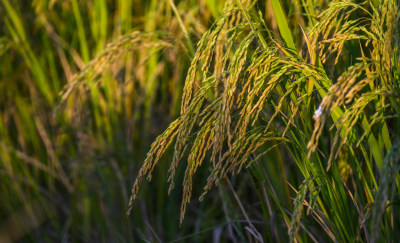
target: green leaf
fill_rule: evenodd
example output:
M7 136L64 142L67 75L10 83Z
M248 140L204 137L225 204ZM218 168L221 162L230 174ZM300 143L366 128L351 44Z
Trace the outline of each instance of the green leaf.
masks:
M279 0L271 0L272 5L273 9L275 15L279 30L283 39L285 42L287 47L291 49L296 50L292 35L287 22L281 5Z

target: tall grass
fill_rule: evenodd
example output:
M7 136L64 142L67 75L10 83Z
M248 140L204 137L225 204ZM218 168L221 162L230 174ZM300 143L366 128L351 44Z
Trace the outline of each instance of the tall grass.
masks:
M280 197L274 193L276 185L265 183L289 231L290 240L321 239L350 242L359 241L397 240L398 216L394 199L398 188L397 160L392 156L398 148L391 143L398 140L398 96L398 80L395 67L398 63L398 4L394 1L384 1L375 6L371 2L333 1L317 16L309 16L308 31L302 33L303 47L298 50L279 1L271 1L281 38L271 32L254 9L254 1L226 1L224 13L200 40L186 79L180 117L155 141L133 186L131 202L136 198L140 183L146 175L150 180L153 170L164 152L174 140L174 156L168 174L170 191L174 188L175 172L182 160L187 161L183 183L183 197L181 207L181 224L192 196L193 178L198 168L206 161L211 170L205 185L201 200L214 184L218 185L220 180L227 180L229 174L239 173L244 168L248 168L248 173L258 175L255 181L264 181L271 176L271 164L280 164L283 185L279 185ZM292 212L291 203L284 205L292 195L287 188L289 184L297 184L302 177L306 179L297 194ZM306 218L313 223L303 224L305 235L298 235L304 204L309 207L314 220ZM265 237L274 240L280 239L268 230L263 230ZM393 184L391 197L382 198L381 193L388 195L387 183ZM260 195L260 202L267 204L263 208L271 208L270 202ZM273 216L269 214L265 211L265 223ZM278 157L267 153L277 149ZM291 162L296 166L288 171ZM315 235L318 230L326 232ZM388 129L388 122L394 125ZM394 169L387 172L387 166ZM308 200L306 194L312 194Z
M181 229L176 225L171 225L164 219L178 217L178 210L167 203L162 174L158 186L150 186L149 190L156 191L157 195L149 195L135 215L129 218L125 216L132 176L136 174L151 142L177 114L183 83L182 75L190 63L190 53L179 23L170 4L164 1L39 1L13 1L3 0L0 5L1 60L0 99L0 174L1 199L0 242L19 241L128 241L166 239L177 239L187 234L200 231L200 227L209 227L209 222L193 224ZM218 4L210 1L197 8L194 1L186 1L175 5L181 13L180 20L191 34L190 38L196 40L207 27L213 15L219 13ZM207 18L200 13L208 13Z
M202 242L207 240L241 242L314 242L397 241L400 237L396 229L400 227L399 212L399 97L400 93L399 76L399 2L394 0L374 1L310 1L268 0L130 1L52 1L36 0L31 2L2 0L0 6L0 117L0 201L0 241L53 241L160 242L173 240ZM152 183L141 184L145 178Z

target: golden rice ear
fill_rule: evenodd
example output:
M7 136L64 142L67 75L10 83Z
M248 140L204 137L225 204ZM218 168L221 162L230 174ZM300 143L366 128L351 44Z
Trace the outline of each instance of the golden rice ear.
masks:
M384 101L384 97L391 96L391 90L387 90L389 77L384 77L383 82L379 83L375 86L374 82L382 78L378 77L386 72L382 69L387 69L390 58L387 54L391 49L393 39L383 35L383 26L392 26L388 28L392 29L395 25L392 17L376 17L381 15L378 10L373 8L373 13L370 13L359 5L349 2L342 3L334 2L326 11L320 22L316 26L312 32L313 42L316 43L317 39L321 36L322 30L332 32L332 28L327 23L344 23L342 28L335 27L332 38L328 41L320 42L320 50L337 53L336 62L345 42L352 39L365 40L371 41L374 45L372 56L373 60L365 58L362 48L361 51L362 58L357 60L358 61L339 77L337 83L330 88L327 95L321 103L315 114L316 121L312 137L307 146L309 150L308 157L315 151L318 145L318 141L327 118L335 111L346 105L347 107L344 112L340 112L341 116L338 122L335 123L338 130L335 134L328 163L327 170L331 167L332 163L337 157L342 146L347 143L354 144L354 130L357 126L357 122L361 121L363 128L365 131L361 137L357 142L357 148L366 136L368 138L368 142L372 148L374 157L379 167L382 166L382 155L377 147L377 143L373 134L369 133L378 120L382 121L386 119L383 114L383 109L378 107L377 112L373 114L371 124L367 123L368 118L365 115L365 110L369 104L379 99ZM349 20L350 14L358 9L365 12L371 16L369 29L362 25L364 20ZM393 16L394 12L394 3L384 2L381 6L382 11L386 13L390 8L388 15ZM383 131L385 134L385 146L389 149L391 146L388 136L387 127L385 122L383 122ZM338 10L347 10L346 14L338 15ZM368 84L370 91L362 92ZM383 45L377 43L388 43ZM327 49L323 46L327 45Z
M87 89L88 84L97 85L99 81L99 76L109 69L114 62L131 51L153 47L161 49L174 46L170 42L163 40L163 37L153 33L144 33L137 31L118 37L117 39L107 44L106 48L97 55L97 56L84 66L82 70L74 75L64 87L60 93L61 99L59 107L65 104L67 100L73 93L77 93L80 89L85 88Z

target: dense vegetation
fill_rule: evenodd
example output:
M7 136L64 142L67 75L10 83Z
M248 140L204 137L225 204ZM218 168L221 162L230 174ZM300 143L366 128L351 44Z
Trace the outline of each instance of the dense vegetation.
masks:
M181 241L200 242L211 240L218 242L396 242L400 239L400 110L400 2L396 0L367 1L283 0L187 0L183 1L163 0L96 0L82 1L32 0L0 0L0 242L148 242Z

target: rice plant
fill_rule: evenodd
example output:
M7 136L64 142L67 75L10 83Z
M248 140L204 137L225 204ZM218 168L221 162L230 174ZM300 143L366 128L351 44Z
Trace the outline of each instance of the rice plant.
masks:
M191 1L165 0L27 1L0 0L0 201L0 241L145 242L183 241L250 242L397 242L400 237L399 197L400 101L399 39L400 31L399 1L312 0L209 0Z
M166 149L174 142L174 156L168 171L169 192L174 188L175 172L181 162L185 161L185 171L180 223L183 223L186 208L192 197L193 179L199 167L206 161L210 170L200 202L211 188L247 167L250 174L276 161L268 156L269 151L279 147L278 153L295 162L297 171L304 178L313 178L316 185L310 184L311 194L317 187L320 192L309 200L305 199L307 191L303 185L296 198L294 212L277 205L288 228L291 241L306 239L322 239L345 242L386 240L391 241L397 240L398 215L395 208L396 186L391 187L391 194L388 198L387 183L399 183L397 160L393 156L398 147L391 142L398 140L398 81L396 70L398 65L399 7L397 1L382 1L375 5L371 2L333 1L322 12L309 16L308 31L303 31L303 48L297 48L279 1L271 1L279 29L281 38L271 31L265 23L260 12L255 11L256 1L226 1L223 14L203 36L197 45L197 50L187 74L181 106L181 114L153 144L133 186L130 207L137 196L141 181L146 177L150 180L153 170ZM302 211L302 204L310 205L315 201L312 212L314 224L304 226L306 234L302 237L297 234ZM344 172L339 170L339 162L348 166ZM326 232L315 236L316 227ZM272 192L276 205L281 203ZM271 216L266 214L265 221ZM290 184L290 180L282 182Z

